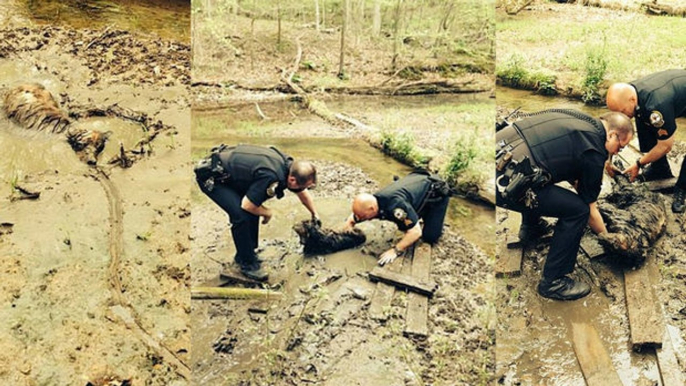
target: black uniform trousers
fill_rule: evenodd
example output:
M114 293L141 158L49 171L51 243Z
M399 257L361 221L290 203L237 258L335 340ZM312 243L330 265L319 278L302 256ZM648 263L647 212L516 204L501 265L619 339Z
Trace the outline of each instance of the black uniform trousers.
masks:
M423 241L432 244L438 240L442 234L445 216L449 202L449 197L442 197L439 201L427 204L418 215L424 220L424 226L422 232L422 237Z
M582 200L578 195L571 191L552 184L535 190L538 202L537 208L529 209L521 203L513 202L505 199L497 192L497 205L509 209L522 213L522 223L535 224L541 216L558 218L548 254L543 271L543 280L551 281L573 272L582 236L589 219L590 213L589 205Z
M257 248L259 235L259 216L250 213L241 208L241 202L244 195L227 185L223 184L215 184L212 190L208 191L204 186L203 181L198 181L202 192L204 193L218 205L228 214L230 226L234 244L237 252L235 258L236 263L242 267L252 269L260 266L254 250Z
M646 128L642 125L637 125L637 133L639 140L640 151L644 153L649 152L654 147L655 147L658 141L656 134L651 130ZM678 188L686 189L686 162L683 162L681 166L676 184ZM669 164L666 155L661 158L653 162L654 167L663 168L669 168Z

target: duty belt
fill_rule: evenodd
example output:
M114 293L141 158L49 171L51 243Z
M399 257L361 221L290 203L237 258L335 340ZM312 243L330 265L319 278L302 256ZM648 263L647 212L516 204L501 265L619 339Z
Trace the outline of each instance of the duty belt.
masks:
M496 179L496 187L503 198L516 202L522 202L527 208L535 208L537 205L537 199L534 189L542 187L548 184L551 180L550 174L541 167L532 162L532 156L526 143L516 127L512 127L514 134L507 141L503 140L498 143L498 149L496 155L496 170L498 175Z

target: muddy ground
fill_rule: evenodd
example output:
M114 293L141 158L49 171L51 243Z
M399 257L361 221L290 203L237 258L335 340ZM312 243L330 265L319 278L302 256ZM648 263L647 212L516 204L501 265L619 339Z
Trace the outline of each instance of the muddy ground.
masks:
M190 358L189 303L190 268L188 264L190 120L188 93L190 59L188 46L172 41L146 38L112 28L93 31L31 26L0 30L0 89L26 82L38 82L46 86L67 110L85 105L106 107L113 104L142 112L171 126L146 147L146 155L127 170L106 165L106 160L117 154L120 140L128 147L147 134L137 125L112 118L97 118L81 124L115 132L98 165L103 174L80 163L63 138L43 133L29 133L0 117L0 144L4 155L0 168L0 221L4 223L0 235L0 271L3 279L0 288L0 383L10 385L105 384L109 381L151 385L188 384L186 364ZM16 200L15 184L41 193L37 200Z
M293 224L308 217L308 213L291 194L282 200L270 204L276 215L269 224L261 227L261 254L270 273L270 287L285 293L280 301L269 303L240 300L212 301L195 299L192 306L193 350L192 370L196 381L204 384L279 385L317 384L322 385L468 385L485 384L494 370L493 324L491 260L478 248L466 241L453 226L447 224L444 235L433 251L431 275L440 284L437 294L429 303L429 338L425 341L403 338L406 294L397 290L385 324L369 318L368 309L375 287L365 274L375 266L377 255L386 250L399 235L394 224L375 221L358 225L367 233L368 242L360 248L325 256L304 257L297 236L291 228ZM219 271L231 266L234 252L225 214L206 198L198 196L193 205L192 226L192 280L194 286L215 282ZM360 191L371 191L391 181L376 181L353 164L315 160L318 164L320 181L314 193L317 207L325 226L334 227L340 225L348 215L351 198ZM254 307L267 309L267 314L249 312Z
M497 326L496 373L499 384L510 385L585 385L572 345L571 323L588 323L596 328L624 385L662 385L655 355L652 349L642 353L632 353L623 279L623 267L616 259L608 258L590 260L580 251L574 277L592 284L592 276L596 276L598 281L587 298L572 302L560 302L542 298L537 294L536 289L549 247L548 237L525 251L522 267L522 275L518 277L496 279L498 322ZM674 342L682 371L686 373L686 289L685 279L686 255L683 250L686 223L684 215L671 213L672 194L664 194L667 205L667 229L653 247L643 268L648 270L660 301L665 322ZM504 236L505 219L513 213L498 209L496 239L500 243ZM685 154L686 146L678 142L669 158L681 158ZM606 180L603 189L604 194L611 190ZM498 115L502 117L507 109L499 107ZM516 223L514 232L519 231Z

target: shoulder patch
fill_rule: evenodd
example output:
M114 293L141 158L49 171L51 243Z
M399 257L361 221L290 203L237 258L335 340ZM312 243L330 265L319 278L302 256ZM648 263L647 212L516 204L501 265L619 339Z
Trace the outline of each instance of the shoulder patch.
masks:
M270 184L266 191L267 196L270 197L274 197L276 194L276 189L278 186L278 182L273 182L275 183Z
M394 217L399 221L402 221L406 219L407 215L407 214L404 210L400 208L396 208L393 212Z
M664 120L662 115L659 111L655 110L651 112L650 118L650 122L653 127L657 128L661 128L664 124Z
M657 133L659 137L660 136L664 136L668 135L668 134L667 130L663 129L659 129Z
M404 221L405 226L409 226L408 227L412 224L412 220L408 218L407 217Z

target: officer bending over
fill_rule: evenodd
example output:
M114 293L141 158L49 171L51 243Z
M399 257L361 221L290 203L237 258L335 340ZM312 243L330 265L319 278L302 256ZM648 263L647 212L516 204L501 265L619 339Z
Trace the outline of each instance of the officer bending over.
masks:
M496 205L522 213L522 223L519 234L521 241L531 241L541 236L546 230L539 221L541 216L558 218L538 289L540 296L561 300L574 300L585 296L591 291L588 284L576 281L566 275L573 271L580 243L586 224L602 238L614 243L621 243L621 237L616 234L609 234L596 205L601 187L604 165L610 154L615 154L633 138L633 127L629 118L620 113L610 112L597 119L574 110L547 110L510 125L497 132L496 177ZM554 184L563 181L568 181L575 186L576 193Z
M362 193L355 197L352 206L352 213L346 221L346 227L351 228L357 223L376 218L394 222L401 231L405 232L403 238L392 248L384 252L379 259L379 265L383 265L391 262L403 254L405 250L416 242L421 237L426 243L435 243L442 234L444 219L449 201L450 192L447 183L435 175L430 175L424 172L414 172L396 181L374 194ZM423 230L419 223L421 217L424 223Z
M677 128L676 117L686 116L686 70L677 69L664 71L652 74L630 83L615 83L607 90L607 105L610 110L622 112L629 117L635 117L640 150L646 154L637 159L635 163L624 171L633 181L644 166L650 164L642 173L642 178L646 181L669 178L673 176L666 156L672 148L674 143L674 134ZM676 184L672 212L681 213L686 209L686 161L682 165ZM607 167L609 174L614 173L609 163Z
M315 220L319 219L311 196L307 189L316 184L316 170L313 164L303 161L295 161L272 146L268 148L248 145L241 145L230 147L222 145L212 150L211 156L200 162L195 171L197 180L201 190L228 214L234 243L237 252L234 258L244 276L262 282L268 280L268 274L263 270L255 251L258 246L259 228L259 217L263 218L262 223L267 224L272 217L272 211L262 204L273 196L281 200L286 189L296 193L301 202L310 212Z

